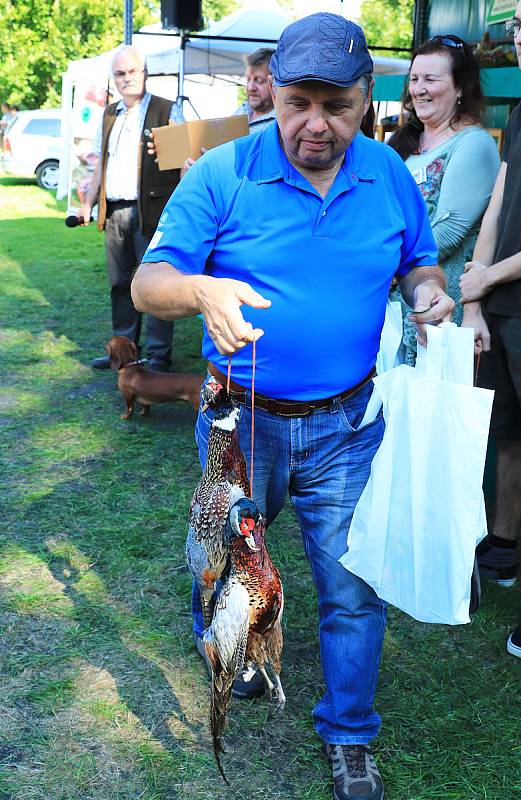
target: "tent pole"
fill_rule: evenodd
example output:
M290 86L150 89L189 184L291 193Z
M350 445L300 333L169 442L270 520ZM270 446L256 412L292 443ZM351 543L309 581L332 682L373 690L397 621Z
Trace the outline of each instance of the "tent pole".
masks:
M125 45L132 45L133 21L133 0L124 0L124 41Z
M426 38L427 34L427 23L428 19L427 4L427 0L415 0L414 8L413 31L413 35L412 50L416 49Z
M188 102L197 117L200 118L200 117L190 100L189 97L184 95L185 67L185 53L186 45L190 39L185 31L180 31L181 38L180 47L179 63L178 82L178 94L176 99L176 103L180 108L182 113L184 113L184 103Z
M183 112L183 104L185 99L184 94L185 64L185 50L188 39L186 35L185 31L180 31L181 38L180 45L179 63L178 82L178 95L176 101Z

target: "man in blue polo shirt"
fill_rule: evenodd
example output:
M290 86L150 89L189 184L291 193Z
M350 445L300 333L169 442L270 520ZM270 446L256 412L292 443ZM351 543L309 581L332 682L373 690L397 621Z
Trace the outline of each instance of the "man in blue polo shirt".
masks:
M392 150L357 133L370 100L372 63L361 28L335 14L319 13L292 23L282 35L270 65L277 122L254 137L246 137L206 153L189 171L169 202L132 286L135 307L169 320L202 312L205 324L203 351L212 374L225 380L228 356L232 357L232 388L241 406L239 433L247 461L250 455L250 388L252 377L252 341L256 339L254 497L270 523L282 507L288 490L296 510L318 593L321 656L326 692L314 709L315 726L333 767L334 800L349 798L383 799L383 783L368 746L381 728L373 703L385 626L385 605L368 585L339 565L353 511L369 475L371 462L383 436L383 418L364 419L390 284L394 276L414 309L421 341L425 339L424 323L436 324L449 317L454 304L446 293L424 204L407 169ZM202 463L211 422L208 413L199 413L196 432ZM201 622L196 619L196 633L202 634Z

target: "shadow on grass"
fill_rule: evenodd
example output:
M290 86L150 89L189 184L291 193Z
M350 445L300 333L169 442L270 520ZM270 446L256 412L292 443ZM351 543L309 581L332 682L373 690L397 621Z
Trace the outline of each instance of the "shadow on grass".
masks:
M110 319L109 296L105 268L103 239L94 228L66 228L61 218L43 216L3 220L0 224L3 256L17 264L21 273L7 279L1 304L9 310L12 300L11 291L17 291L17 318L23 321L24 329L36 334L51 330L57 338L63 336L75 345L74 351L88 349L87 359L94 354L94 348L110 337Z
M16 293L16 318L24 320L24 329L35 335L51 331L56 338L66 337L71 343L70 355L79 357L84 364L90 364L91 358L105 354L104 347L111 335L110 297L105 264L104 235L99 233L93 224L87 227L67 228L64 224L64 218L42 216L3 220L0 224L3 256L17 263L22 273L4 281L4 296L0 300L0 309L6 319L12 318L13 302L10 290ZM174 327L173 368L177 371L202 371L203 364L200 354L202 326L198 318L178 322ZM25 290L20 292L20 282Z
M101 685L84 687L83 704L100 724L131 712L145 731L169 754L178 758L185 741L201 743L201 727L189 722L174 688L173 671L169 653L176 652L175 635L165 627L166 605L174 619L179 617L179 607L165 585L168 570L164 569L153 594L145 595L145 609L136 602L136 595L143 594L151 583L146 571L154 558L160 559L162 548L138 534L121 535L120 547L125 553L119 562L108 565L117 547L103 546L102 540L118 538L101 530L89 536L80 515L76 531L52 535L71 522L62 506L65 496L75 493L78 504L82 487L61 485L55 494L31 504L21 516L10 510L4 515L5 530L10 533L4 541L4 581L0 581L0 615L4 622L3 642L0 648L4 676L14 677L17 708L24 720L23 727L29 737L29 752L46 733L48 713L57 714L71 705L74 695L60 692L53 698L48 688L41 692L45 703L42 708L38 687L52 686L57 670L62 684L74 683L78 670L77 659L81 660L81 672L89 674L88 664L96 670L93 674ZM23 560L39 565L40 573L24 569L24 562L8 574L9 549L14 542L23 554ZM116 694L109 697L105 707L103 686L113 680ZM159 595L160 621L148 611ZM39 510L45 518L44 527L38 531ZM54 526L48 519L49 512L55 517ZM158 526L150 525L157 538ZM178 669L187 668L181 658ZM83 563L83 569L77 566L78 557ZM0 744L4 738L0 724ZM27 690L21 688L28 681Z
M20 178L8 176L0 171L0 186L8 187L13 186L36 186L36 178L33 179L29 178Z
M58 582L71 607L63 621L44 625L47 641L41 641L37 632L42 619L36 619L31 637L31 616L19 615L19 635L4 630L5 652L16 653L20 647L26 652L29 671L33 656L41 662L40 682L45 681L58 656L64 676L76 672L70 657L77 653L96 670L104 671L113 679L120 702L166 753L178 758L183 746L178 737L200 745L205 729L187 722L176 688L178 684L170 659L179 657L178 629L183 625L189 631L187 596L185 619L177 595L183 550L172 566L171 507L165 485L168 463L159 471L156 465L164 459L167 439L175 452L176 491L195 484L198 473L193 436L194 412L188 404L178 403L152 410L150 419L119 420L124 407L114 374L80 370L62 356L78 356L74 346L58 347L61 335L69 340L73 315L62 315L62 297L67 293L56 274L50 285L29 266L33 289L39 282L45 296L40 304L22 297L20 312L25 330L2 341L9 388L5 387L13 406L0 406L5 446L1 457L4 467L3 491L9 507L3 521L10 540L44 562L50 572L50 583ZM47 539L65 530L68 542L82 552L92 578L106 586L106 599L94 602L78 588L82 576L68 558L49 549ZM69 453L60 452L60 429L78 432L78 441L67 435ZM26 725L38 731L38 709L32 709ZM49 343L46 355L52 369L46 377L42 338ZM191 673L181 648L178 670ZM36 230L51 221L35 219ZM3 611L13 614L6 595ZM70 632L69 620L74 621L75 632ZM24 392L30 393L30 401L23 400ZM49 450L40 438L49 439ZM191 693L179 678L183 691ZM181 525L178 539L185 535ZM80 479L70 480L71 472ZM66 640L72 645L68 654Z
M161 743L165 750L173 755L181 749L167 722L173 716L194 735L198 728L189 723L175 694L161 669L150 659L140 655L136 649L130 651L122 639L123 621L116 611L108 606L89 602L85 595L78 592L76 584L81 578L81 574L67 558L51 555L48 566L55 580L62 584L65 596L75 605L71 615L81 627L83 640L87 645L84 654L88 661L99 670L107 670L115 681L120 699L155 739Z

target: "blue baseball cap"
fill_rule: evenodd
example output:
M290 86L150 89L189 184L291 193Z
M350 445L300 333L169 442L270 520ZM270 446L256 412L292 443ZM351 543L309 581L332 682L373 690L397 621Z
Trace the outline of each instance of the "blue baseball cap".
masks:
M325 12L320 12L305 17L291 24L282 31L277 48L270 61L270 69L275 85L284 86L307 80L316 80L342 87L349 87L355 84L362 75L373 72L373 63L369 54L363 30L355 23L339 15Z

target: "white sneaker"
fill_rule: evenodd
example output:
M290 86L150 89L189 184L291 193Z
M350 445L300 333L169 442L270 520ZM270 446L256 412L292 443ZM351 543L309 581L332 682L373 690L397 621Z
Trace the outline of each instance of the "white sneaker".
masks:
M512 655L521 658L521 625L518 625L510 635L507 642L507 651Z

